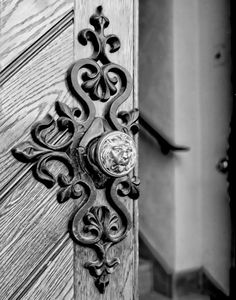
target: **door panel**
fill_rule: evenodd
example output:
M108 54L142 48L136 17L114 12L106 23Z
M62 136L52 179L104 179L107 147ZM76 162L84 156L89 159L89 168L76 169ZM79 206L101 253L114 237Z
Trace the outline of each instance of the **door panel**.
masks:
M2 103L1 116L1 140L7 141L1 144L1 184L3 188L1 196L1 216L0 220L1 226L0 234L1 238L1 262L5 262L1 268L1 299L7 299L18 289L22 289L21 285L27 286L28 282L36 275L48 251L52 249L60 238L68 231L68 219L73 211L73 203L68 203L65 207L60 205L55 198L56 188L50 191L32 177L31 166L24 166L12 156L11 150L15 144L29 138L30 129L33 123L41 119L49 112L55 115L53 107L54 100L59 100L63 102L71 100L65 81L65 73L72 62L73 29L69 28L58 38L47 47L25 67L5 84L1 92ZM62 168L61 164L53 165L54 169Z
M73 0L49 0L45 1L29 0L9 0L1 0L0 6L1 12L1 36L0 55L1 59L0 70L6 67L25 50L42 35L60 20L68 12L73 9Z
M23 284L26 286L31 279L27 276L33 277L37 275L39 269L44 263L45 258L48 254L55 246L60 239L64 236L68 229L68 219L73 211L73 203L69 203L65 206L59 204L55 199L55 188L49 193L47 189L42 187L40 183L35 184L35 180L32 178L30 173L24 177L20 184L15 187L8 196L1 206L1 218L0 222L1 226L0 236L1 240L1 295L2 299L8 299L13 292Z
M29 289L26 294L22 295L25 300L42 300L40 299L48 300L55 299L74 300L74 289L73 266L73 244L67 235L67 240L62 244L61 248L57 249L51 254L50 259L50 263L48 260L49 267L42 274L33 284Z
M86 157L92 158L92 150L82 157L76 152L82 140L85 149L89 152L90 146L87 140L94 144L99 139L112 131L123 132L131 139L135 138L131 130L136 121L137 93L137 1L80 1L26 1L20 2L1 2L5 18L5 28L1 33L1 43L5 38L5 31L10 30L11 38L4 43L2 61L3 69L1 73L0 168L1 189L0 194L0 272L1 284L0 299L7 299L133 299L137 298L137 200L137 170L135 169L117 179L100 170L98 174L106 183L95 183L91 180L94 176ZM115 65L114 71L118 69L116 87L117 91L105 101L89 99L85 92L78 96L73 88L73 79L78 86L85 78L75 79L71 76L77 60L85 58L95 66L97 59L89 58L91 46L79 46L78 33L85 28L93 29L89 21L91 16L97 13L99 21L104 20L97 7L102 4L105 16L110 20L110 24L103 34L116 34L121 41L121 49L117 52L108 54L109 60L122 67ZM79 243L74 232L81 229L83 235L87 230L80 226L88 225L85 220L88 213L92 214L98 207L97 226L104 231L94 249L84 243ZM74 124L80 124L88 113L85 101L90 107L94 106L96 119L92 119L84 132L80 133L80 125L73 132L67 113L76 107ZM102 275L96 275L84 266L89 262L96 265L101 264ZM84 178L81 187L81 192L76 192L77 186L71 181L65 181L70 176L74 178ZM117 117L118 111L126 111L131 121L126 124L123 118L121 123ZM63 146L56 156L52 156L53 149L65 144L69 141L69 146ZM107 235L106 230L115 230L114 238L102 238ZM102 289L97 288L96 279L106 280ZM50 119L60 120L52 126L44 125ZM110 66L107 60L102 59L100 63L105 68ZM74 24L68 14L74 7ZM99 251L106 246L105 261ZM108 228L106 217L116 215L111 221ZM114 266L108 268L106 264L115 262ZM44 155L49 155L49 160L44 162ZM96 193L93 206L90 199ZM112 36L110 46L117 40ZM131 79L126 78L127 70L131 75ZM100 51L109 52L109 46ZM96 235L96 230L92 229L91 235ZM94 130L98 132L95 139L93 135ZM104 80L99 88L104 89ZM7 53L7 49L13 49L12 53ZM123 105L112 105L121 101ZM63 156L71 159L59 159ZM20 30L15 33L14 28ZM120 239L119 232L123 232ZM80 116L77 109L81 110ZM94 169L99 170L99 165ZM69 190L70 196L66 196Z
M67 89L65 79L67 71L73 60L73 30L72 26L53 41L39 54L34 58L22 69L5 83L1 91L1 112L0 129L1 137L5 142L0 144L0 168L3 170L0 173L0 188L2 188L22 169L23 165L14 159L10 150L19 142L27 140L30 135L30 129L33 124L41 119L48 113L55 116L54 101L68 102L73 103L72 97Z

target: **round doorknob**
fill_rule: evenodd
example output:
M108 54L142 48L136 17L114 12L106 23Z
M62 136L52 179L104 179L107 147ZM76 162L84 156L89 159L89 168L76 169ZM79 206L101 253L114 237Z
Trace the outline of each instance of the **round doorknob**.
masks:
M106 174L113 177L121 177L128 174L134 167L136 162L137 156L137 152L136 147L134 141L128 134L118 131L112 131L101 136L97 142L94 148L93 153L94 161L96 161L100 169Z

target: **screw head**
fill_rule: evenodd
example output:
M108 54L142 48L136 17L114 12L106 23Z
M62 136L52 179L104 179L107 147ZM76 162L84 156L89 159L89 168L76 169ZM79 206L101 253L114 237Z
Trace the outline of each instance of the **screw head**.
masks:
M228 159L224 158L223 158L218 162L217 167L217 169L222 173L227 173L229 165Z

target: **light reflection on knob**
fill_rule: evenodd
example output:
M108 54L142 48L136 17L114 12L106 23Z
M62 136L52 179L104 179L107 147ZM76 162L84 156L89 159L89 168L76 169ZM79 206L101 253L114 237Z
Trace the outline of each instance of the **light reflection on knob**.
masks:
M95 159L99 165L100 169L108 175L115 177L119 177L123 176L127 174L134 168L136 161L137 157L137 153L135 144L132 138L128 134L118 131L112 131L102 136L99 140L96 146L95 153Z

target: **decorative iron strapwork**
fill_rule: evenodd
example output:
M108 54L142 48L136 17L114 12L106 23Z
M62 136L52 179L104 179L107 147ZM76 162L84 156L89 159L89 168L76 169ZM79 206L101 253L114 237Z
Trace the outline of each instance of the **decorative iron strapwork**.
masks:
M73 217L71 224L71 234L74 241L78 244L93 248L97 255L96 261L86 262L85 266L94 278L99 292L104 293L106 287L109 283L109 274L113 273L119 263L119 258L108 258L108 252L111 247L124 239L132 226L130 214L126 207L121 201L122 196L137 199L139 195L138 188L139 180L131 175L136 157L136 151L134 142L132 138L138 131L137 121L138 117L138 110L134 109L128 112L124 111L117 113L118 109L123 102L127 100L132 90L132 79L127 70L120 66L111 62L105 53L106 45L110 45L110 54L120 49L120 41L116 35L104 36L104 29L108 27L110 21L103 15L101 5L90 19L90 23L96 30L84 29L79 33L78 40L83 46L90 42L93 47L92 57L79 60L73 65L70 75L70 85L82 108L71 108L67 105L60 102L55 102L55 109L59 117L55 121L49 113L42 121L35 124L31 131L32 141L27 141L20 144L13 149L14 156L20 161L32 164L35 177L46 186L51 189L57 182L60 187L57 196L59 203L65 202L70 199L80 199L77 211ZM64 164L68 171L55 176L50 169L49 162L57 160ZM94 100L104 102L105 113L101 116L97 116ZM95 205L98 189L103 189L106 200L103 205Z

